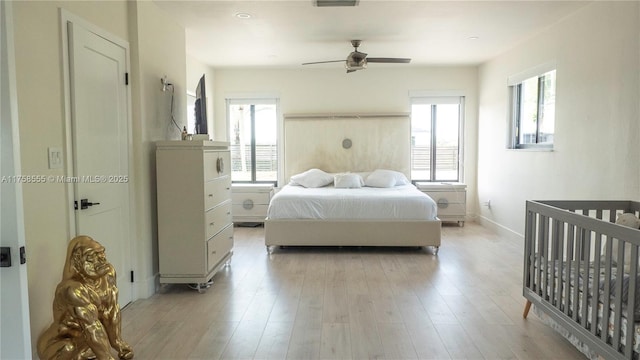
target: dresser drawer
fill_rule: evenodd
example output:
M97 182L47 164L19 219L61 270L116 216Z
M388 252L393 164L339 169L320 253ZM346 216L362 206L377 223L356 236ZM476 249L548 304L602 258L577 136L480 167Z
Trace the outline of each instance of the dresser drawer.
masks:
M233 226L229 226L212 238L207 241L207 262L209 271L214 268L225 255L232 249L233 245Z
M260 204L264 205L268 205L271 197L271 192L234 192L232 195L233 204L244 206L245 202L249 207L249 204L253 204L258 205Z
M204 194L205 198L205 210L209 210L221 202L229 199L231 195L231 191L230 176L224 176L205 183L205 190Z
M439 206L437 207L441 208L440 204L455 203L466 203L466 191L425 191Z
M209 151L204 153L204 168L205 182L221 176L230 175L231 162L230 159L230 153L227 151Z
M247 208L242 205L233 204L233 214L234 218L249 217L257 217L266 218L267 210L269 205L254 205L250 208Z
M226 226L232 222L231 209L231 201L227 201L216 207L208 211L205 215L205 221L206 235L207 239L211 238Z

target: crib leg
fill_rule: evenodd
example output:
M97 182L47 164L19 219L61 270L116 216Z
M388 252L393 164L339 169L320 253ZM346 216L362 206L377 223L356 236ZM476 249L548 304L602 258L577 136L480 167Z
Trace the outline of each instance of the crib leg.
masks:
M531 301L527 300L527 302L526 302L523 314L523 318L526 319L528 315L531 305L532 304Z

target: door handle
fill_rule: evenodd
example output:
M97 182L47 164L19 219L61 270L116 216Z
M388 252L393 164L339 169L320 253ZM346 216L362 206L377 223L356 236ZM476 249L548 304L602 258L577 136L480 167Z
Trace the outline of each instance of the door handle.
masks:
M80 210L83 210L88 208L91 206L98 205L101 203L97 202L93 203L88 201L88 199L81 199L80 202ZM78 210L78 202L76 201L74 201L74 209L77 210Z

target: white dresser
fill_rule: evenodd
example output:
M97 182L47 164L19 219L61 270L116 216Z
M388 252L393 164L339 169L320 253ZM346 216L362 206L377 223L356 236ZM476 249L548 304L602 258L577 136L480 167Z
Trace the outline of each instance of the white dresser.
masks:
M233 219L234 223L263 223L267 215L267 211L269 203L274 192L273 185L269 184L248 184L236 183L232 185L232 199Z
M196 284L199 291L206 286L217 270L229 262L233 252L233 232L231 194L230 155L227 142L201 141L161 141L156 143L156 159L158 215L158 240L160 283L189 283Z
M436 202L438 207L437 211L437 215L440 220L444 222L458 222L459 226L463 226L466 219L466 184L460 183L423 182L417 182L416 187L420 190L428 195Z

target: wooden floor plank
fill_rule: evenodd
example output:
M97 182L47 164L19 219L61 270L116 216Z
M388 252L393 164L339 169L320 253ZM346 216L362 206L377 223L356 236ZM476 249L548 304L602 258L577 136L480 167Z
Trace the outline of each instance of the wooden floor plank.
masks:
M323 325L321 338L320 357L322 359L352 359L351 348L351 337L349 323L324 323Z
M254 357L256 359L272 360L277 360L286 358L294 323L292 322L268 322L264 330Z

